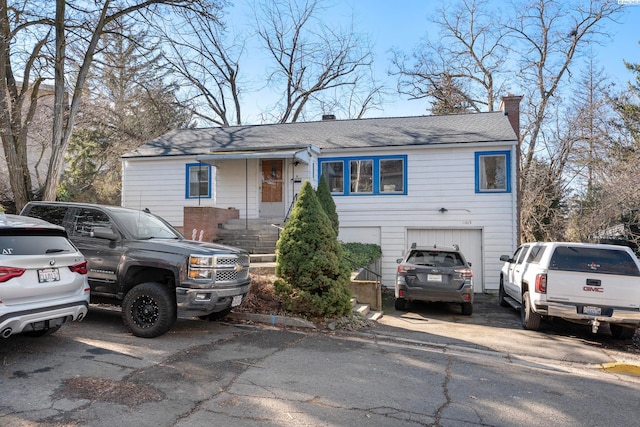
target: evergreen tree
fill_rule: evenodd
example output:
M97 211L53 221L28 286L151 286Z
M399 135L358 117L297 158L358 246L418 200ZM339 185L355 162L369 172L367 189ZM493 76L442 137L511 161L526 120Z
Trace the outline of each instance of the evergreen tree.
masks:
M57 200L72 201L79 200L92 203L105 202L109 204L117 204L116 200L119 196L120 185L119 176L115 169L105 167L107 159L104 155L99 155L106 151L109 144L109 140L104 133L96 129L79 129L73 133L69 147L65 157L67 164L66 171L58 189ZM103 182L111 187L99 185Z
M315 191L307 180L302 187L297 201L277 243L277 256L275 291L282 298L284 307L288 311L316 316L338 316L346 314L351 310L349 282L350 278L350 270L342 255L342 249L328 217L322 208Z
M339 219L338 215L336 211L336 206L331 194L329 186L324 177L325 176L321 176L316 193L319 201L324 211L330 219L333 228L337 236L339 233Z
M178 87L167 79L162 60L161 47L147 32L139 30L134 24L118 21L112 23L103 37L96 63L87 79L87 93L83 101L83 108L71 138L66 158L66 167L57 197L69 200L88 201L109 204L119 204L121 173L120 156L125 153L173 129L186 126L190 118L186 110L178 105L176 95Z

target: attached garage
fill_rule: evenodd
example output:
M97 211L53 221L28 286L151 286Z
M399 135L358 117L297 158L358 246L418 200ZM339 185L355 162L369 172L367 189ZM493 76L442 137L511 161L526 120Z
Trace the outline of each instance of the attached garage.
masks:
M407 248L414 242L419 246L430 246L434 245L443 246L449 246L458 245L468 262L472 264L474 279L475 293L481 293L485 290L484 285L482 250L482 229L464 229L442 228L433 228L429 229L407 229Z

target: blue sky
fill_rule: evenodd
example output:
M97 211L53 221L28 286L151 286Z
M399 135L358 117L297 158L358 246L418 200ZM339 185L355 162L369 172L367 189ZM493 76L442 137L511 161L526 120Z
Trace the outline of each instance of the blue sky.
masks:
M333 6L326 13L326 18L347 24L352 16L356 31L367 34L374 46L374 62L376 79L385 83L391 89L395 89L395 78L386 76L390 66L390 48L398 48L409 54L425 35L428 27L428 17L432 16L444 0L332 0ZM599 65L609 77L622 86L633 77L624 67L622 59L640 64L640 4L624 5L624 15L620 17L619 23L607 22L605 30L610 36L603 46L595 46L594 51ZM427 106L424 100L409 101L403 96L387 97L383 110L372 111L366 116L373 117L425 115ZM267 89L244 99L244 108L245 124L258 123L258 111L268 106L269 93ZM235 0L235 6L227 10L228 17L236 28L251 22L249 4L253 0ZM244 65L244 69L254 69L264 71L264 60L257 56L252 55L251 63ZM499 8L507 5L509 1L492 1L492 6ZM578 70L580 61L574 67L574 71ZM256 83L261 78L252 76L251 79L257 78ZM250 45L248 51L252 51Z

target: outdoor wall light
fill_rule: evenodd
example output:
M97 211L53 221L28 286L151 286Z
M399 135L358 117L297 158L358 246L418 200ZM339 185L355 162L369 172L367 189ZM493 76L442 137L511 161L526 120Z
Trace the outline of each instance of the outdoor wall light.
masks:
M440 214L441 213L444 213L448 211L446 208L443 207L439 209Z

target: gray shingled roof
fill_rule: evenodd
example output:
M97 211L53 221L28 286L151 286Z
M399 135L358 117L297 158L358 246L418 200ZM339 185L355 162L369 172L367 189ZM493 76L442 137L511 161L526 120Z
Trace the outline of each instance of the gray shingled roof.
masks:
M322 149L382 147L505 141L516 141L516 135L504 112L492 112L457 115L362 119L358 120L342 120L281 124L259 125L174 130L125 154L123 158L192 155L207 154L213 152L247 150L252 151L267 150L271 148L316 146Z

